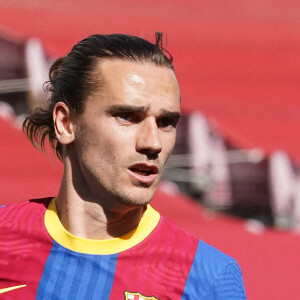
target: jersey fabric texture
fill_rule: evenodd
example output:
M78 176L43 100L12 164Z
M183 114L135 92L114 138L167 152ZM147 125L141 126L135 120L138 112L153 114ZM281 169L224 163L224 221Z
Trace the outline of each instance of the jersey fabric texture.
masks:
M161 216L149 204L140 223L136 229L122 237L109 240L92 240L79 238L66 231L60 222L56 210L55 199L48 198L37 200L33 200L7 205L0 208L0 299L62 299L66 300L83 299L143 300L148 299L168 299L172 300L183 299L207 300L218 299L223 300L246 299L241 272L235 260L192 236Z

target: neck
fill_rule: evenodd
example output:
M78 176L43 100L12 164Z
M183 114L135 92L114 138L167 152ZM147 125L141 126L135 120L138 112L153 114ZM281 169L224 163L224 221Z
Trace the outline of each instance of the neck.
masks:
M74 235L82 238L103 240L119 237L133 230L139 223L146 208L145 206L138 206L132 207L117 201L106 199L100 199L97 196L87 192L81 193L79 189L74 186L74 179L70 168L65 164L64 172L59 192L56 198L56 203L58 215L61 222L65 229Z

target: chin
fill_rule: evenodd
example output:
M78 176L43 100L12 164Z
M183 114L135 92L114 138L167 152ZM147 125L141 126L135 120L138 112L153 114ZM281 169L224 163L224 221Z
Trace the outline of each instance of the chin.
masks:
M125 195L121 196L118 200L124 204L135 207L138 206L144 206L150 203L155 193L155 190L157 189L147 188L146 188L142 186L133 191Z

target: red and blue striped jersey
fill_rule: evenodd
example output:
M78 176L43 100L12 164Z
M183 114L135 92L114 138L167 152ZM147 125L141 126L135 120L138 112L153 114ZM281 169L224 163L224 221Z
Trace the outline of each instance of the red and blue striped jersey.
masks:
M48 199L33 200L7 205L0 208L0 299L62 299L66 300L83 299L111 299L115 300L126 299L142 300L149 299L196 299L223 299L246 299L241 273L240 269L235 260L197 239L160 215L149 204L140 223L136 229L122 237L108 240L94 240L84 239L74 236L64 229L58 218L54 199Z

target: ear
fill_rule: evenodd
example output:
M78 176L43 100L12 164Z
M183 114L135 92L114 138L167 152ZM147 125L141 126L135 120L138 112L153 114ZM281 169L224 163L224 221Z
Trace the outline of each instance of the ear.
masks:
M63 102L57 102L53 110L53 115L54 127L57 140L63 145L65 145L69 144L74 141L74 127L71 120L71 113L69 109L65 103Z

